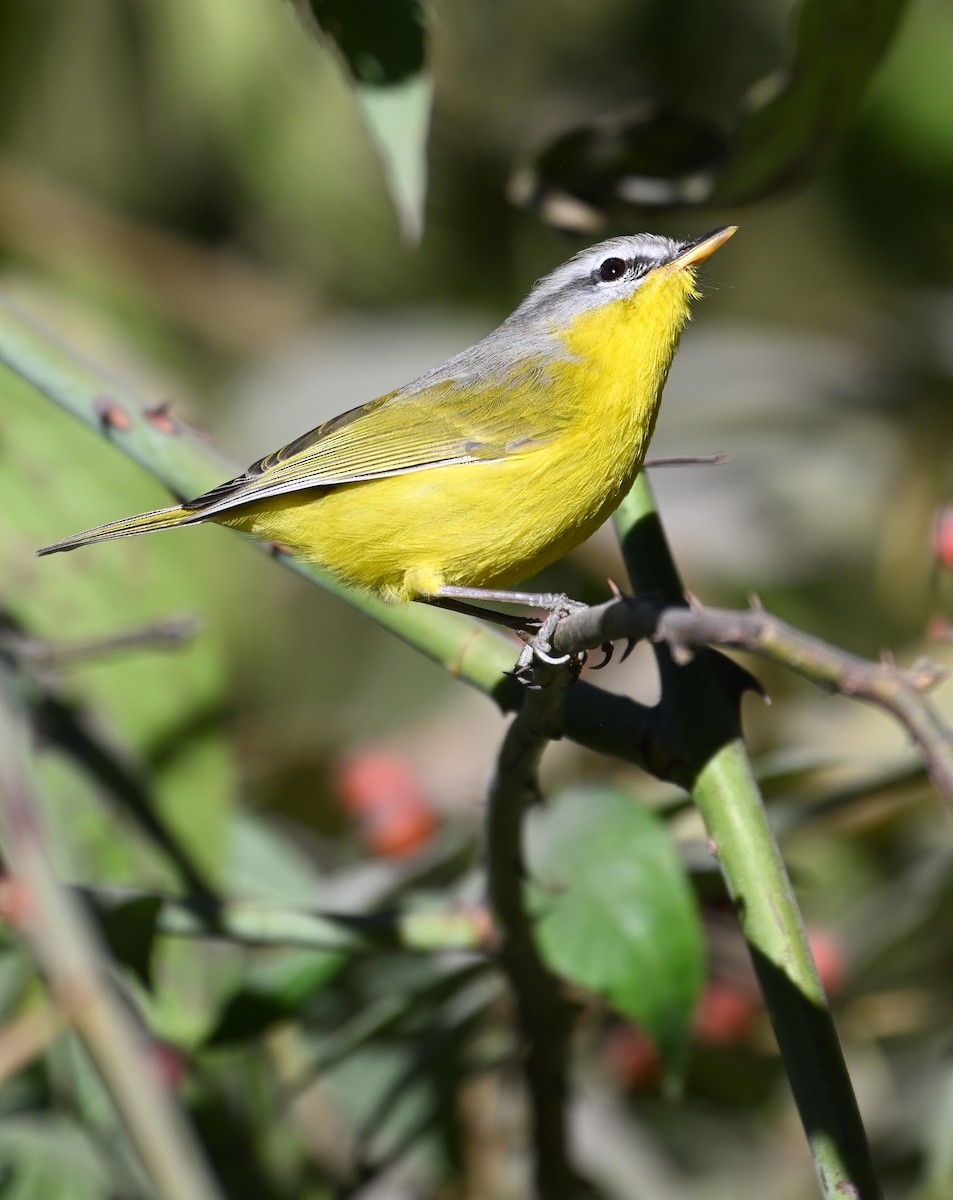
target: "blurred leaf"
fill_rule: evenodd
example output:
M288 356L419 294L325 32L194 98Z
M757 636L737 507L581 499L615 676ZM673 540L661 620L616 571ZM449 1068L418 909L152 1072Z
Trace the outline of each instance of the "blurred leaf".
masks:
M804 185L816 176L854 119L862 97L896 31L908 0L804 0L795 12L792 45L785 66L753 87L739 111L734 135L730 137L705 118L664 105L647 102L630 115L599 120L560 137L538 155L532 165L517 172L512 183L513 198L556 226L588 233L600 228L609 213L623 220L640 211L689 205L750 203L780 190Z
M48 1113L36 1117L6 1114L0 1126L0 1162L2 1169L0 1192L4 1200L54 1200L67 1197L71 1200L102 1200L117 1195L107 1164L89 1136L72 1120Z
M425 20L420 0L298 0L299 6L311 12L323 32L333 39L343 55L354 78L361 85L379 87L402 82L409 76L421 74L425 64Z
M207 1045L218 1046L251 1040L258 1037L278 1022L300 1017L302 1007L339 973L348 960L348 955L332 952L302 952L282 956L279 960L256 965L246 976L241 986L226 1003L214 1028L207 1038Z
M667 830L658 817L623 791L605 787L568 792L544 811L533 814L528 826L527 854L531 883L529 894L539 948L549 966L561 976L603 998L616 1011L642 1026L657 1044L667 1064L670 1080L678 1080L685 1058L689 1020L703 981L703 949L699 916L685 875Z
M404 239L416 243L421 237L426 186L426 146L432 98L432 81L426 69L425 15L419 0L297 0L297 6L308 24L315 25L338 46L355 85L361 111L380 156Z
M866 89L893 38L907 6L907 0L804 0L797 14L793 44L787 64L779 73L760 82L750 93L745 114L735 139L735 148L715 186L711 201L719 204L748 202L793 185L806 183L817 174L853 120Z
M237 810L230 825L226 865L226 883L229 891L247 900L266 899L289 905L313 906L318 903L321 875L300 844L266 817L255 813Z
M156 507L163 495L135 466L4 370L0 382L4 418L0 444L0 606L33 637L48 641L98 639L152 624L170 614L202 609L201 541L157 539L37 561L33 552L55 533L97 523L114 512ZM114 781L111 798L132 807L134 797L154 806L187 857L209 874L220 870L226 821L236 785L219 718L225 704L225 679L218 647L207 633L174 650L143 649L76 663L56 679L55 715L76 717L87 750L83 776L58 756L44 755L41 761L47 791L56 807L61 856L84 840L106 857L96 866L100 880L143 883L141 872L132 870L136 850L117 837L114 819L99 815L94 834L89 796L102 796L110 762Z
M145 895L129 898L113 898L104 893L98 893L92 911L115 958L135 973L147 989L152 987L152 957L158 917L163 904L162 897Z

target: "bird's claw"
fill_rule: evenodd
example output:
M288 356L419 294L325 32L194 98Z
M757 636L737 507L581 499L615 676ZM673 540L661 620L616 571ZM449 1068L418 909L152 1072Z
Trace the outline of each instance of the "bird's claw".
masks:
M607 666L612 660L614 652L614 644L608 641L599 646L604 656L603 660L591 668L593 670L600 670Z
M537 682L535 668L539 663L551 668L568 666L578 672L585 661L585 653L575 654L569 653L558 655L552 653L551 639L559 623L568 611L584 606L560 596L559 607L554 607L543 620L528 619L524 630L519 631L525 642L511 675L531 690L549 685Z

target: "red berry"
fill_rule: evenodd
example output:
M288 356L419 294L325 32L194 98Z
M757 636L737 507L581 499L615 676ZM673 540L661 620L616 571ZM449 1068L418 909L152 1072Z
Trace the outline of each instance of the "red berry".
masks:
M355 820L364 848L373 855L386 858L403 856L419 850L431 837L436 827L436 820L409 765L399 756L389 751L367 751L341 764L337 777L337 789L343 805Z
M935 519L933 535L933 547L935 558L940 564L948 569L953 569L953 506L948 506L938 510Z
M609 1032L606 1039L606 1055L610 1066L621 1081L633 1090L647 1091L657 1088L661 1079L661 1061L654 1043L641 1029L630 1025L616 1025Z
M821 982L828 996L833 996L842 991L846 979L847 969L844 952L838 941L829 930L819 927L812 927L807 930L809 943Z
M747 988L742 988L727 982L711 980L705 988L694 1017L694 1034L699 1043L714 1045L731 1045L742 1041L751 1030L759 1007L756 995Z

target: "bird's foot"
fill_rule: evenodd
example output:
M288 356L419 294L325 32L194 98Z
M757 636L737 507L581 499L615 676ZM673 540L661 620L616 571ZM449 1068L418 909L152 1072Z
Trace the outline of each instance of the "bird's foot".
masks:
M560 594L545 594L549 612L545 618L527 618L522 629L518 631L525 641L512 673L518 681L531 688L548 687L545 668L557 669L566 666L577 675L585 663L586 653L554 655L552 651L552 638L561 621L568 615L587 606Z

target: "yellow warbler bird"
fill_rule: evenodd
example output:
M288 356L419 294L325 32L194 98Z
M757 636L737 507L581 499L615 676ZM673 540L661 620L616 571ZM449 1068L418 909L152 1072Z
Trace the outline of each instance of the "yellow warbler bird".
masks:
M696 292L695 268L736 232L730 225L688 243L648 234L612 238L583 251L539 281L518 308L488 336L406 386L342 414L256 462L245 473L182 505L127 518L67 538L38 551L43 555L128 535L211 521L285 545L343 580L393 600L458 603L531 576L586 539L618 505L642 466L669 368Z

